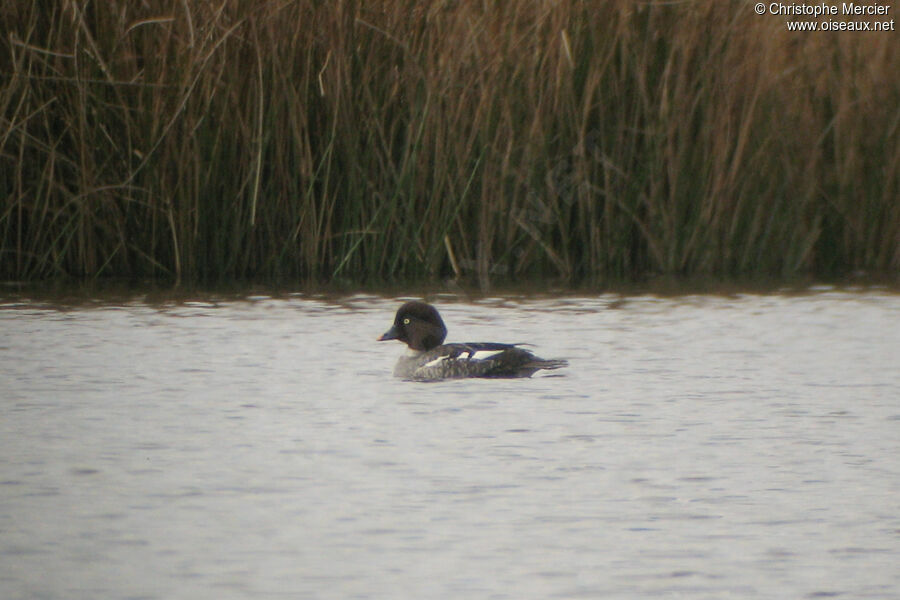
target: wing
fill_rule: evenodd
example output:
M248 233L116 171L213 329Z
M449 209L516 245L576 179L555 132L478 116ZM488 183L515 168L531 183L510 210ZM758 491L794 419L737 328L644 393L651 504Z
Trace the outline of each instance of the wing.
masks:
M513 344L483 343L457 343L440 346L428 352L421 360L414 373L414 379L426 381L451 378L478 377L529 377L538 367L533 364L536 358L532 353Z

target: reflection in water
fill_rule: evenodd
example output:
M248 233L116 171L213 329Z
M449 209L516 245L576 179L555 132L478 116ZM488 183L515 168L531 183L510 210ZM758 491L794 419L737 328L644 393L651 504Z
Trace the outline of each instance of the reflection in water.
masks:
M438 597L812 597L895 598L900 592L900 393L900 296L881 291L846 293L827 289L802 295L511 297L457 303L450 297L434 296L454 340L477 339L532 343L546 354L570 359L565 376L514 380L465 380L426 385L397 381L390 374L402 346L376 343L402 300L359 295L335 299L299 296L192 299L175 303L121 300L55 307L19 299L0 306L0 531L0 594L3 598Z

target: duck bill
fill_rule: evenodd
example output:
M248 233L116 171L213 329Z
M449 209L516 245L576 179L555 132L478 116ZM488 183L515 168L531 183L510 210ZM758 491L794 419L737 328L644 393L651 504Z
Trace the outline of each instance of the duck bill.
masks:
M393 340L398 338L399 333L396 326L394 326L389 330L379 337L377 341Z

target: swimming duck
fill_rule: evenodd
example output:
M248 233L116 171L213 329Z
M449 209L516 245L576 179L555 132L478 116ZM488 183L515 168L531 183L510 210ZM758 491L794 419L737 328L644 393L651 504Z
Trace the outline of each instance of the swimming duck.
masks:
M427 303L416 301L404 303L397 311L393 326L377 340L398 340L408 344L408 352L400 358L394 370L394 376L417 381L432 381L461 378L506 378L529 377L539 370L552 370L567 366L567 360L543 359L516 344L494 343L460 343L442 344L448 331L437 310Z

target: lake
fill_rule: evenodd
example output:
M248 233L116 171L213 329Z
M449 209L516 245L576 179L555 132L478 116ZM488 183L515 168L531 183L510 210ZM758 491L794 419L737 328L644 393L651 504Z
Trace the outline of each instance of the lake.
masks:
M390 376L404 345L374 340L390 326L403 297L293 293L99 296L62 301L7 292L0 299L0 598L16 599L325 598L899 598L900 579L900 295L889 289L817 286L806 290L664 295L633 293L466 297L437 293L426 297L438 307L449 329L448 341L529 342L540 357L569 359L569 368L529 379L411 383Z

